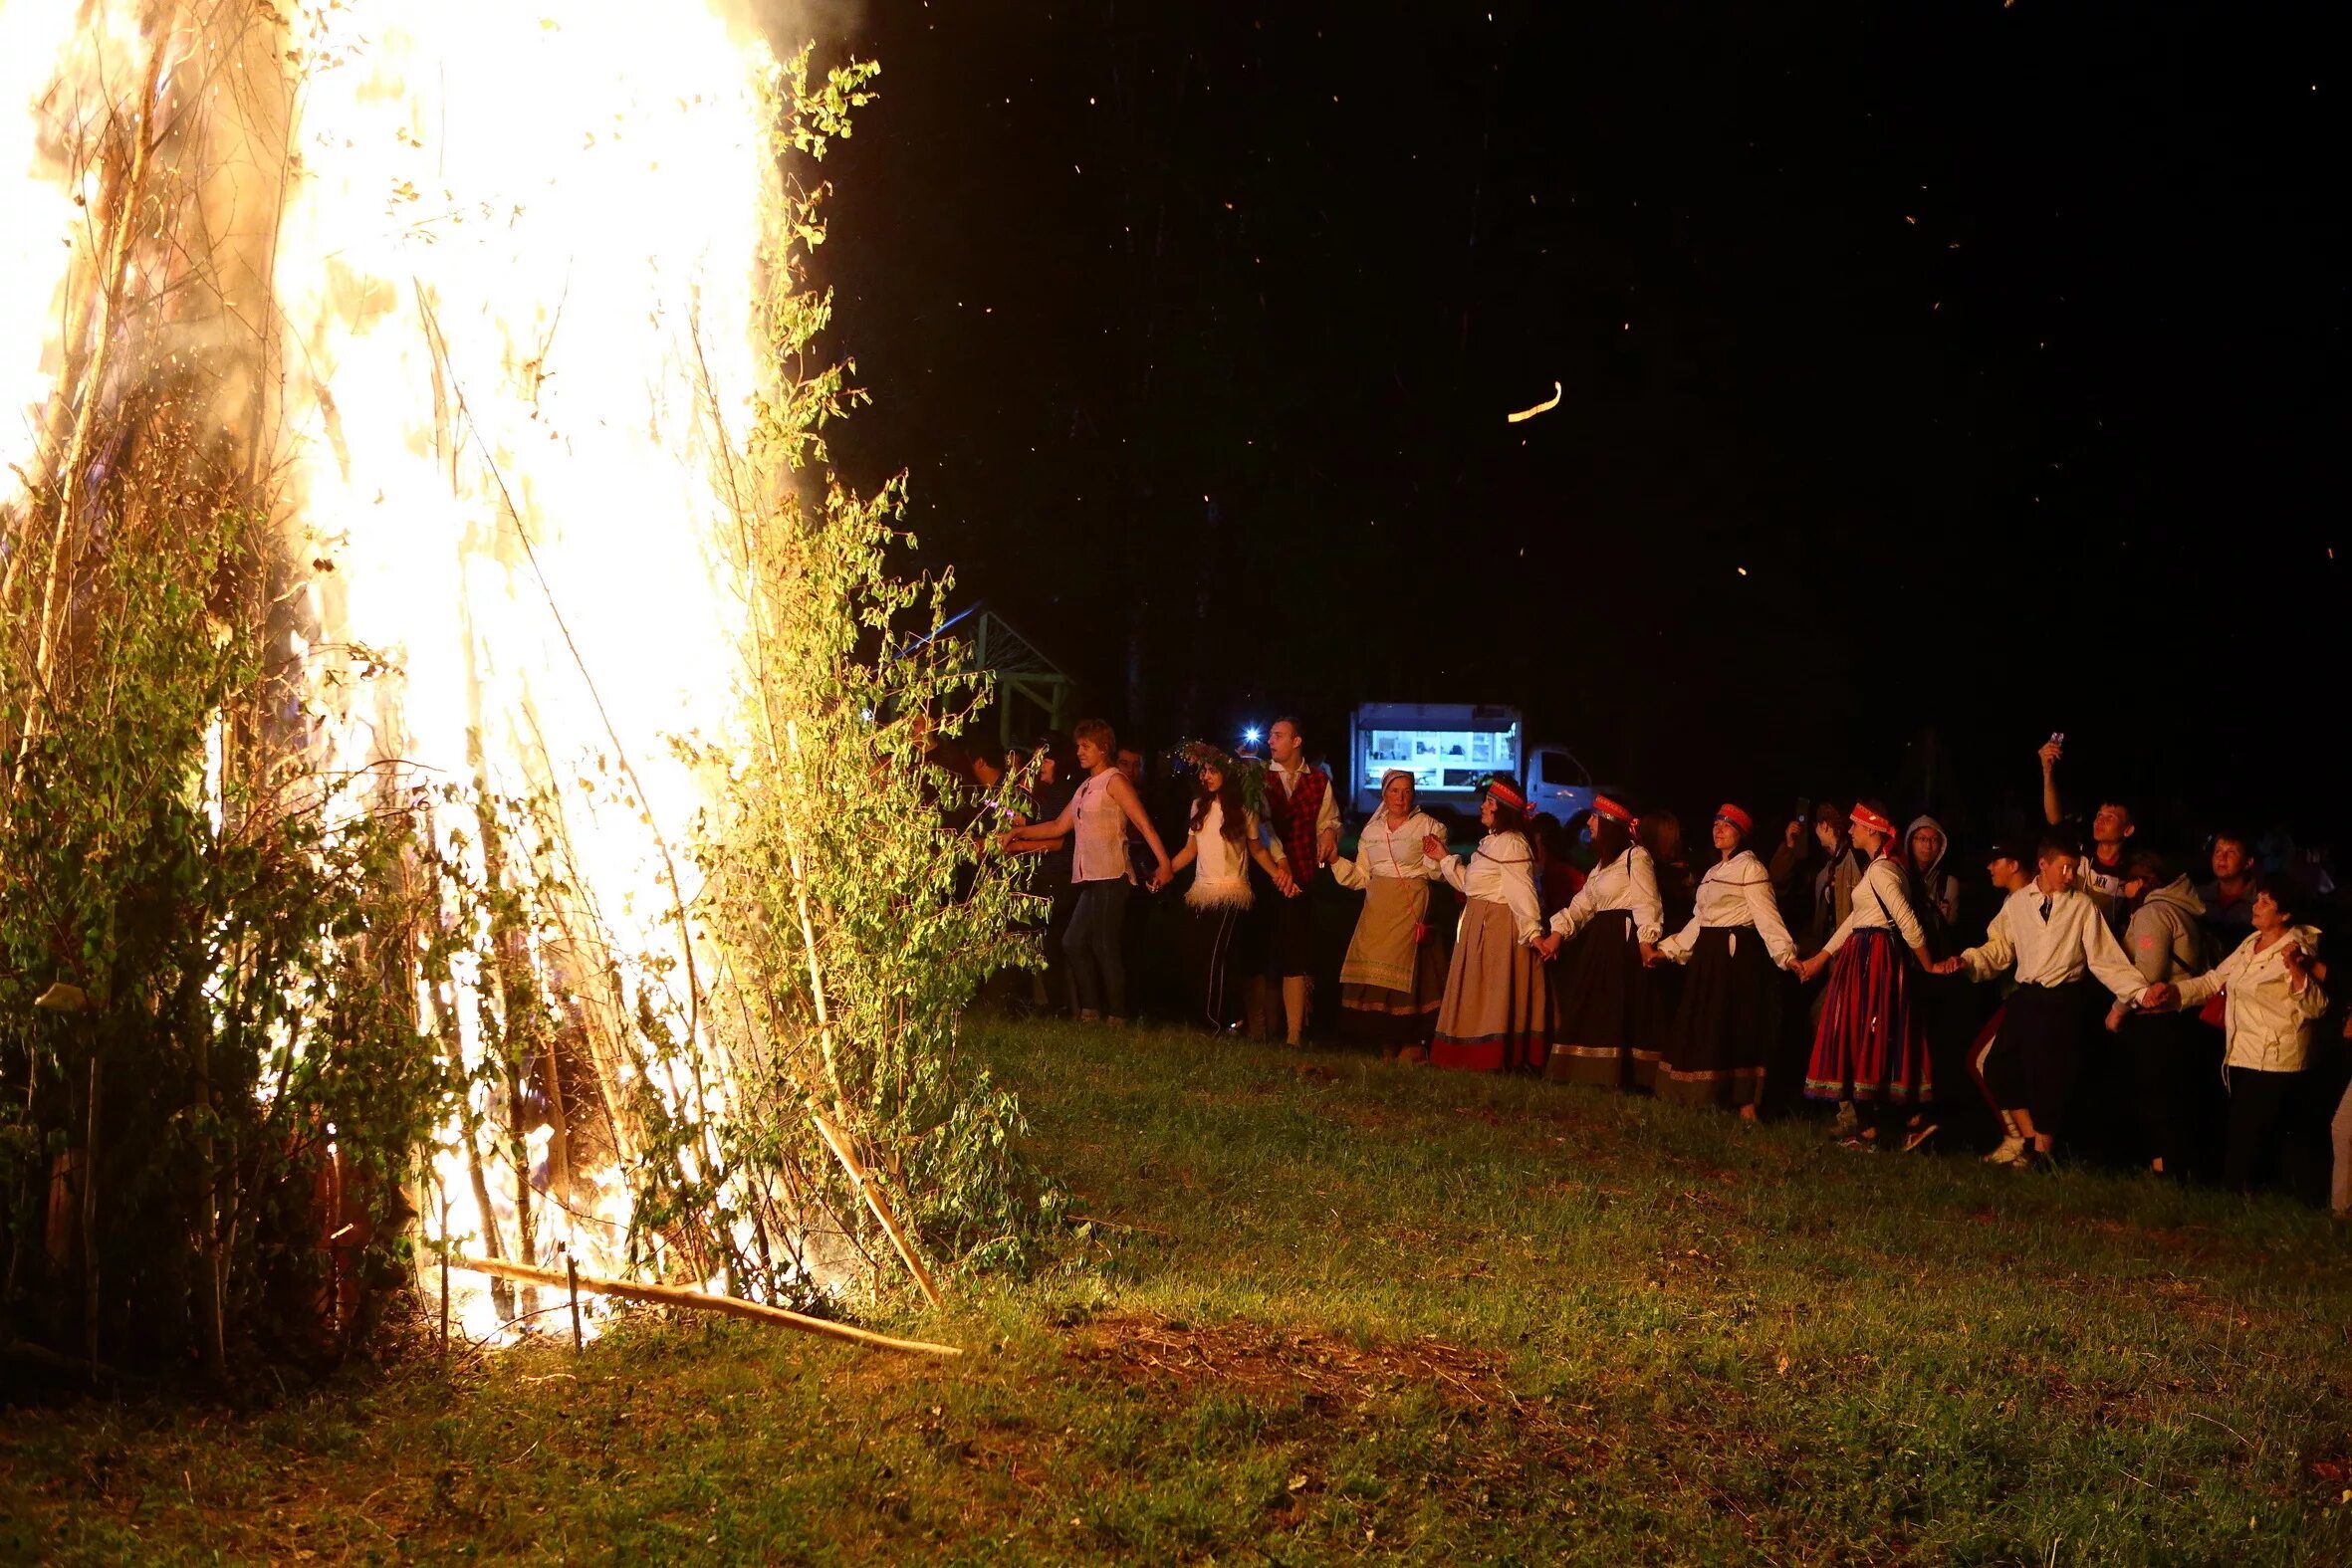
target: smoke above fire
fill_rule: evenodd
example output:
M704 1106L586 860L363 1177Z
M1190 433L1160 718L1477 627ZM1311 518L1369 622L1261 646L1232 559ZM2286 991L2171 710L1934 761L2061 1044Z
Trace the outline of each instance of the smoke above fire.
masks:
M286 10L225 0L5 0L0 23L0 505L24 506L78 438L60 382L100 369L102 402L162 374L199 384L221 438L276 482L286 578L280 636L301 681L290 737L332 772L383 767L498 796L561 796L553 826L573 894L594 918L593 951L567 961L694 1006L678 981L696 889L682 849L712 792L677 741L725 750L743 700L743 596L726 563L728 458L762 384L758 308L765 205L777 179L768 120L772 21L714 0L647 6L627 0L309 0ZM548 1228L588 1265L615 1242L626 1206L610 1173L582 1173ZM121 259L125 291L160 303L135 333L105 309L109 232L95 216L136 181L143 226ZM478 1234L471 1175L453 1152L442 1175L454 1234ZM440 825L449 853L480 855L462 820ZM475 1050L483 1022L467 1010L454 1031Z

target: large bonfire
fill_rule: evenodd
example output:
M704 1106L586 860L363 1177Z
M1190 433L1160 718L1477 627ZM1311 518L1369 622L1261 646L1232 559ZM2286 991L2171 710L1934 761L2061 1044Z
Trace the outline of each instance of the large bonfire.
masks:
M863 68L818 78L716 2L386 0L9 0L0 13L0 508L5 508L6 906L0 997L9 1323L86 1354L198 1354L221 1368L241 1343L350 1344L403 1259L458 1254L644 1277L807 1306L858 1278L1016 1236L1011 1107L955 1056L956 1004L1007 949L1011 881L926 822L919 749L985 694L948 647L902 638L935 618L940 586L886 575L896 492L860 501L824 473L821 430L851 398L836 369L806 367L826 301L799 285L822 193L803 174L862 98ZM487 1336L533 1309L503 1284L459 1291L464 1326Z

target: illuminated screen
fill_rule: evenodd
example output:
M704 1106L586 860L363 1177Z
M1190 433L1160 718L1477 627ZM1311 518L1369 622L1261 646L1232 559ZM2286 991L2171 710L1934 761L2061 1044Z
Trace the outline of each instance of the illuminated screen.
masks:
M1488 776L1497 773L1519 774L1519 737L1516 727L1505 731L1477 730L1381 729L1373 731L1360 762L1360 787L1377 790L1386 772L1405 768L1413 773L1417 790L1469 791Z

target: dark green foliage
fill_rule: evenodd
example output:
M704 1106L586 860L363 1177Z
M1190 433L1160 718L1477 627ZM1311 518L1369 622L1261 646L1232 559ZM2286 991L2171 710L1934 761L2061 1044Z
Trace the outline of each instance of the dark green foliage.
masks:
M260 618L241 613L235 585L257 557L260 529L228 515L167 541L150 538L98 557L82 586L88 635L43 691L9 661L5 816L0 822L0 1243L6 1258L5 1322L21 1337L143 1364L225 1356L254 1345L313 1357L335 1354L398 1264L399 1183L438 1093L438 1070L415 1038L401 988L382 983L408 928L395 874L410 827L403 813L378 816L340 783L270 763L282 689L266 678Z

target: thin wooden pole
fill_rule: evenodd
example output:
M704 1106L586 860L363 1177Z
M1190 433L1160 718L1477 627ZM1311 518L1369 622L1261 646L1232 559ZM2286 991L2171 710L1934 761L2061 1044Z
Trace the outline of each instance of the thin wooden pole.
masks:
M448 1229L449 1207L444 1191L441 1198L440 1256L440 1349L442 1361L446 1364L449 1346L450 1296L449 1232Z
M847 1142L821 1113L812 1108L811 1117L823 1139L842 1166L854 1186L880 1224L931 1305L940 1305L939 1292L880 1193L879 1188L856 1159Z
M576 1354L586 1349L580 1298L580 1277L576 1259L567 1249L565 1258L570 1300L570 1311Z
M615 1280L583 1274L578 1276L580 1287L590 1292L653 1304L717 1312L874 1348L951 1358L963 1356L961 1348L929 1342L900 1339L751 1301L675 1286ZM459 1269L554 1287L565 1284L564 1274L502 1259L459 1257L451 1265Z

